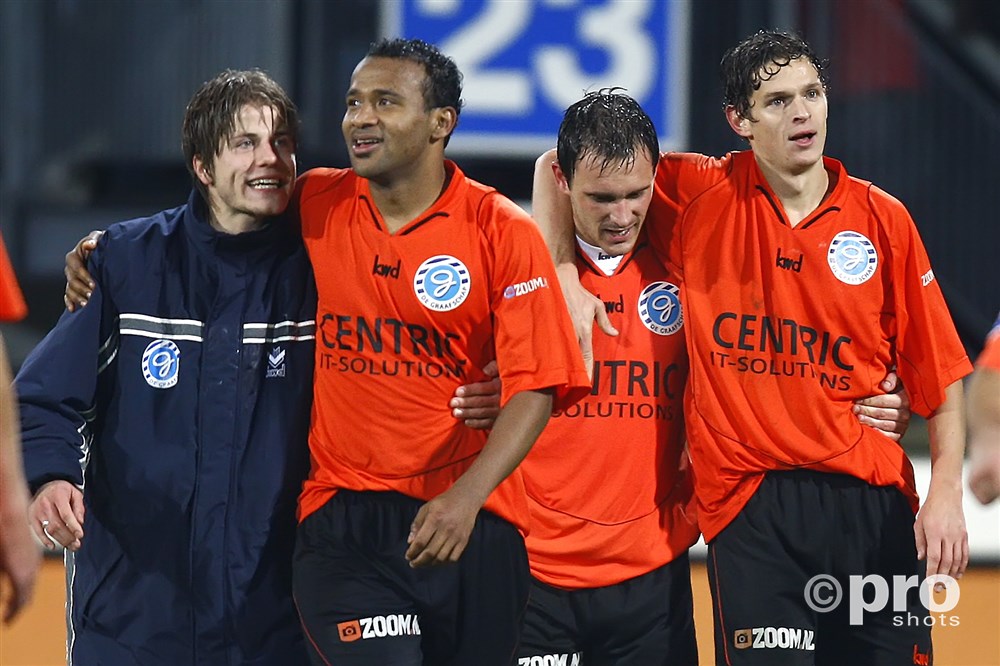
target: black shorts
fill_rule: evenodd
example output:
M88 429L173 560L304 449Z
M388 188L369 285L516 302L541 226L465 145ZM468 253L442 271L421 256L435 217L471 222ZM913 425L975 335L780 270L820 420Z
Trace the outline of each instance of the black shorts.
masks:
M518 666L578 665L595 666L696 666L697 659L689 560L686 553L670 563L643 575L609 586L590 589L566 590L555 588L533 579L518 655Z
M768 473L740 514L709 544L708 569L714 608L716 663L727 665L757 664L878 665L882 664L931 664L930 614L920 602L918 584L924 580L925 565L916 558L913 513L904 495L894 487L876 487L852 476L798 470ZM877 610L877 583L864 584L863 600L872 610L863 611L850 587L859 587L864 575L885 580L889 594L884 609ZM894 577L912 578L913 586L898 599L892 594ZM834 603L840 585L840 603Z
M294 597L305 631L312 661L315 665L404 666L508 665L513 662L528 591L529 572L523 538L513 525L489 512L480 510L467 547L458 563L417 569L411 568L404 556L410 527L422 502L394 492L340 492L299 526L293 573Z

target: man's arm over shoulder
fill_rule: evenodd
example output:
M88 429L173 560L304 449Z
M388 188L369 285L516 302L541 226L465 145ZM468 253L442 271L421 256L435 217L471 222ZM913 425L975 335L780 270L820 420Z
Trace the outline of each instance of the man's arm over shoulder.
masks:
M617 335L617 330L612 326L601 301L581 286L576 263L576 242L571 205L568 195L560 189L555 175L556 163L556 149L551 149L536 160L533 182L532 207L532 217L540 229L554 263L559 284L573 323L576 339L589 370L593 359L592 339L594 322L606 335Z
M542 233L554 262L557 267L564 264L575 264L575 238L572 211L569 198L558 186L554 170L557 158L556 149L550 149L536 160L533 179L532 202L532 216Z
M696 153L669 152L662 153L658 162L654 185L654 192L647 215L645 230L656 254L675 271L682 266L679 233L680 221L686 206L699 196L726 178L731 172L735 153L731 153L719 159Z

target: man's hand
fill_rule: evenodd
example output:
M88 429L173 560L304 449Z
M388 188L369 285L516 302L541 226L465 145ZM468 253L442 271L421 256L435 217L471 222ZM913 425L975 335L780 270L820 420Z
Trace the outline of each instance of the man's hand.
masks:
M3 602L2 619L6 625L31 601L41 557L40 552L30 533L26 520L27 492L25 487L23 500L11 502L0 514L0 588L3 592Z
M95 248L103 232L94 230L78 242L74 249L65 255L65 265L64 272L67 282L64 294L64 302L69 312L74 312L77 307L85 307L95 285L86 267L87 260Z
M945 389L945 399L927 419L931 464L931 478L925 502L918 513L914 524L915 540L918 559L926 559L926 576L940 574L958 578L963 574L968 562L968 538L962 504L963 484L962 475L965 440L964 388L962 380L956 380Z
M492 361L482 370L488 378L486 381L464 385L457 388L454 395L449 404L454 418L463 420L466 426L475 429L487 430L492 428L500 409L501 383L496 361Z
M588 378L592 379L594 355L593 350L593 327L595 320L600 329L609 336L617 336L618 332L611 323L603 302L580 285L578 269L572 264L561 264L557 269L560 285L572 320L587 372Z
M408 540L409 547L404 555L413 568L457 562L467 546L481 503L472 498L462 497L461 492L454 487L424 504L420 509L412 524Z
M85 512L82 492L71 483L63 480L56 480L45 484L37 492L28 509L29 524L39 541L47 549L53 549L58 545L74 552L80 548L84 534L83 527Z
M918 559L926 559L926 575L942 574L957 579L961 577L967 567L969 554L968 537L963 513L961 488L934 488L933 483L926 500L918 513L914 527Z
M911 414L908 394L895 372L890 372L879 386L887 393L870 397L856 401L853 410L862 424L875 428L891 439L898 442L906 431L910 421Z
M479 511L495 488L517 468L529 451L548 420L552 410L553 389L519 391L511 396L501 411L485 445L474 460L449 489L421 506L412 524L407 540L408 545L405 555L412 568L457 561L465 550Z

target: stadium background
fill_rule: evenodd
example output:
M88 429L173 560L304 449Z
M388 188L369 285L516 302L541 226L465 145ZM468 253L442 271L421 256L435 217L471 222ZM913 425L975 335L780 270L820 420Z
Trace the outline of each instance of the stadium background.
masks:
M531 163L540 146L552 145L567 81L558 92L537 63L553 45L576 60L573 95L604 85L625 85L651 112L668 148L718 154L742 147L722 119L717 64L724 49L759 28L775 27L799 30L832 63L828 154L844 161L850 173L874 182L904 201L917 221L963 341L974 358L1000 305L1000 186L1000 8L987 0L332 0L0 0L0 226L32 311L25 323L3 327L16 367L61 312L63 254L88 230L182 203L190 187L178 143L184 103L200 83L224 68L262 67L282 83L299 105L304 123L298 168L348 164L340 133L344 91L351 71L371 40L386 33L422 37L448 48L466 74L467 108L450 152L470 175L525 203L530 198ZM962 583L961 625L935 631L938 664L1000 664L1000 511L968 504L974 569ZM34 608L10 628L0 629L0 664L6 666L61 664L63 637L61 563L47 560ZM699 634L704 664L711 658L711 614L703 566L695 569ZM905 439L906 446L926 456L926 431L918 420ZM654 47L637 68L643 42ZM615 28L623 15L636 32ZM527 91L518 112L516 85ZM524 129L537 131L527 142Z

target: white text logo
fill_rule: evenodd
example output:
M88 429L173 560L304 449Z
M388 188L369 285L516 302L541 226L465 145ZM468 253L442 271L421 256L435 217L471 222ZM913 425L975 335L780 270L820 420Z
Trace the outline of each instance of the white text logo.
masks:
M526 281L508 286L504 291L504 297L508 299L518 296L525 295L538 289L549 287L546 278L539 276Z
M940 624L957 625L956 619L943 615L955 608L960 598L960 589L957 581L950 576L942 574L930 575L920 582L917 575L906 576L896 575L892 577L890 595L890 584L881 576L872 574L864 576L852 575L848 577L849 624L857 626L863 624L864 613L878 613L887 607L891 598L893 611L899 613L908 612L907 594L910 589L917 587L921 605L931 613L940 613ZM809 579L804 590L804 598L810 608L819 613L827 613L838 607L843 598L843 587L837 579L827 574L821 574ZM932 596L935 585L941 585L946 595L943 601L939 602ZM928 625L933 624L934 616L927 616L931 621Z
M554 654L526 657L520 657L518 660L518 666L579 666L581 663L582 653L562 654Z
M734 644L737 649L795 649L811 651L815 650L814 643L814 631L809 629L786 627L756 627L737 630L734 634Z
M337 627L339 636L342 642L352 642L357 640L412 635L421 635L418 618L416 614L396 614L392 615L370 617L338 623Z

